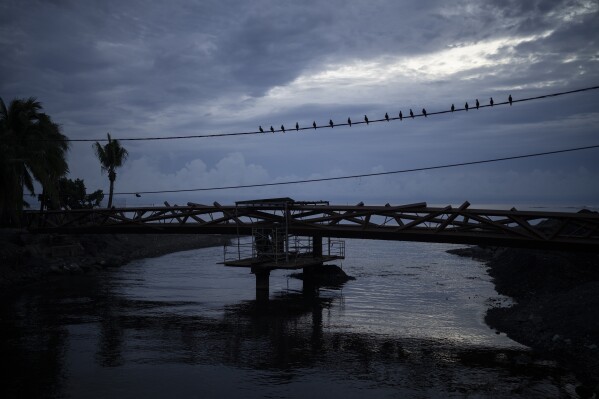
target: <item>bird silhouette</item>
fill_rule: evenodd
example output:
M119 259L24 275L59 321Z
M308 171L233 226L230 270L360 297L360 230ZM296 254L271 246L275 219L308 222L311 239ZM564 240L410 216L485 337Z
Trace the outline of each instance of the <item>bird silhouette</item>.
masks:
M262 133L264 133L264 131L262 127L260 125L259 127L259 131Z
M347 121L349 126L351 127L352 123L350 118L348 116L348 120Z
M295 129L296 127L296 131L299 131L299 125L296 121Z
M494 104L493 98L491 96L490 101L490 106L493 106Z
M414 119L414 114L411 108L409 112L412 119L413 117Z
M332 129L334 127L334 123L333 123L332 119L330 119L329 124L331 127Z
M468 103L466 101L465 106L465 110L468 111L469 107Z
M389 122L389 118L388 113L385 113L385 118L387 122Z
M455 111L455 107L453 103L451 106L451 112L454 112Z
M270 130L273 134L275 132L273 127L271 124Z
M138 198L142 196L138 193L135 193L135 196Z
M480 104L478 99L476 99L476 108L479 109Z
M368 115L364 115L364 120L367 124L368 125L369 124L369 120L367 116Z
M512 103L513 100L511 95L509 95L508 100L511 107Z
M317 126L315 120L312 125L315 130Z
M427 113L424 107L422 110L422 114L426 117L427 117Z
M285 132L285 130L284 125L281 125L281 129L284 134Z
M401 110L399 113L399 117L400 121L403 119L403 115Z

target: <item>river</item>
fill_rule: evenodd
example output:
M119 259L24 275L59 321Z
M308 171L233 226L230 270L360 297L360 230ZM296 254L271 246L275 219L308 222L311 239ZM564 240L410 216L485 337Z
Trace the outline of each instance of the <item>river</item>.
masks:
M2 363L8 368L2 374L1 397L122 398L389 398L574 398L575 378L552 360L535 357L528 349L484 325L483 317L488 306L507 306L510 300L497 294L482 263L445 253L457 245L350 240L346 241L346 259L336 263L357 279L338 287L321 287L316 296L302 293L302 282L289 277L290 271L274 271L270 278L270 301L266 307L255 302L255 279L248 269L222 266L223 248L207 248L136 261L122 267L88 275L56 279L29 287L1 304Z

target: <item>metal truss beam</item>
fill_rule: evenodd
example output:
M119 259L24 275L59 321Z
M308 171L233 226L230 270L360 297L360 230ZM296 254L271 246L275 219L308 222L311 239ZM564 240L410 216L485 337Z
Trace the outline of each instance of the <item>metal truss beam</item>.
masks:
M361 203L353 206L331 205L327 203L291 203L284 204L258 204L223 205L216 203L210 205L190 204L183 206L146 207L35 212L25 212L25 223L30 231L42 233L159 233L220 234L251 234L253 228L270 228L287 223L290 234L310 236L455 243L599 252L599 214L594 212L581 212L577 213L509 210L471 209L468 201L457 208L447 206L442 208L428 207L426 203L420 203L395 206L366 206Z

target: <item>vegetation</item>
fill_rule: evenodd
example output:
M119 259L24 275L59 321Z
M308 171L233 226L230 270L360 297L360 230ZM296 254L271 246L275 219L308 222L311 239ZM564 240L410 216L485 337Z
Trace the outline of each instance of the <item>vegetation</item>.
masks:
M73 180L65 178L61 178L58 183L60 208L67 209L82 209L99 207L104 195L102 190L97 190L91 194L87 194L85 185L82 179Z
M58 180L68 173L68 165L66 159L66 154L70 147L66 136L61 133L60 126L52 121L48 115L42 112L42 104L32 97L28 99L13 99L7 107L0 97L0 226L18 226L23 208L30 206L24 199L25 190L31 194L35 195L34 182L37 181L42 186L42 208L45 198L55 206L59 204L58 189Z
M100 162L102 171L107 172L110 184L109 189L108 208L112 207L112 202L114 186L114 183L116 179L116 169L122 166L128 155L128 151L120 145L120 141L112 139L108 132L108 143L103 146L97 142L92 145Z

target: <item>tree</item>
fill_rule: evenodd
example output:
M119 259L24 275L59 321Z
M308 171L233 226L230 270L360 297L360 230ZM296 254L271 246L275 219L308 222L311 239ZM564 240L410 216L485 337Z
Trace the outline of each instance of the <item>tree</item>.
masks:
M108 143L103 146L97 142L93 144L93 147L101 165L101 170L108 173L109 183L110 181L108 204L108 208L112 207L112 202L114 186L114 182L116 179L116 169L122 166L128 155L128 151L120 145L120 141L111 139L109 132L107 135L108 139Z
M34 97L27 99L15 99L11 101L8 107L0 97L0 225L11 226L19 226L21 210L29 205L23 198L26 189L31 195L35 195L34 181L38 181L42 185L43 198L47 198L54 203L58 204L57 187L58 179L68 173L68 165L66 159L66 154L70 148L66 136L61 133L60 126L52 121L48 115L42 112L42 105Z
M58 181L59 195L59 207L65 209L89 209L100 206L100 204L104 197L103 190L97 190L91 194L87 194L85 185L82 179L71 180L63 177Z

